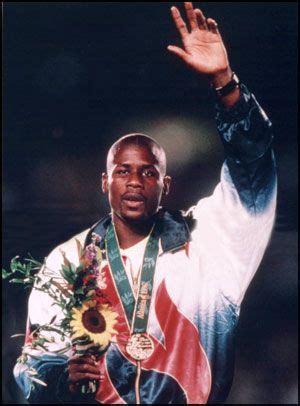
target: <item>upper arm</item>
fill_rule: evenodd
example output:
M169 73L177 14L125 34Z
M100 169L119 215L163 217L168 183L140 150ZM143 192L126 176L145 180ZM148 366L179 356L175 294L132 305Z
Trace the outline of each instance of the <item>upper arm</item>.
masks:
M67 283L59 272L63 263L63 256L62 252L66 253L66 258L77 266L79 260L77 246L75 238L54 249L46 259L42 269L38 272L39 281L33 288L29 298L26 335L24 348L27 354L24 358L22 362L17 362L14 369L14 375L17 382L26 397L31 403L49 402L60 403L60 398L67 389L66 382L66 373L65 369L68 357L72 354L70 343L70 338L66 336L63 342L61 339L61 335L53 331L42 330L42 336L49 340L46 344L46 348L34 349L31 344L33 337L32 333L38 328L44 325L49 325L51 321L54 328L60 328L60 323L64 317L61 307L56 304L54 300L49 294L39 290L44 283L51 281L51 278L65 288ZM33 376L47 383L46 387L33 381L28 373L28 368L34 368L38 373ZM86 232L77 236L77 239L83 244ZM67 352L62 355L56 351L67 348Z
M226 158L222 168L220 182L216 187L212 196L201 200L192 210L192 214L197 223L192 235L192 243L201 254L201 260L222 291L236 303L240 303L253 276L258 267L269 241L275 217L276 197L276 180L275 163L272 148L272 142L273 138L271 124L254 97L248 92L238 106L230 111L219 112L217 116L218 129L225 148Z
M196 226L192 233L192 244L197 252L202 254L200 265L206 268L210 278L214 279L227 296L231 297L236 304L240 303L253 276L258 267L269 241L274 222L275 212L275 192L264 210L254 214L243 205L233 184L229 182L229 175L224 164L222 172L226 172L227 180L220 182L215 189L213 195L200 201L193 211L193 215L196 222Z

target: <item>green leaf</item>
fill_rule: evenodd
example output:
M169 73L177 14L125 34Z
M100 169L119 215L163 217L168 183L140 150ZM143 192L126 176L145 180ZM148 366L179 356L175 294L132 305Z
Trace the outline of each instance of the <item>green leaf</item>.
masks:
M5 279L9 276L12 274L6 271L6 270L2 268L2 278Z
M24 279L14 278L9 281L11 283L25 284Z
M25 272L24 273L24 268L21 262L16 260L14 257L11 261L10 265L11 269L12 272L16 272L18 271L24 274Z
M76 269L76 273L78 274L83 271L84 267L81 265L79 265Z
M25 258L25 260L29 262L34 265L35 265L39 268L42 267L43 264L40 262L34 259L30 253L28 253L28 254L30 258Z
M77 239L75 239L77 247L78 256L80 259L83 253L83 248L79 240Z
M42 286L43 287L41 288L46 290L50 288L51 287L51 283L48 281L49 282L45 282Z
M70 268L64 265L63 265L60 271L63 277L71 284L73 284L75 280L75 276L71 269Z
M70 349L70 345L68 342L65 347L59 350L52 351L55 353L60 354L61 354L69 350Z
M38 375L38 372L36 370L32 369L28 369L27 372L28 374L32 376L33 375Z
M16 256L11 259L11 265L17 266L15 265L20 263L20 261L18 259L20 258L19 255Z
M44 382L36 378L31 376L31 378L30 376L31 380L43 386L46 386L47 388L47 384Z
M102 253L99 247L96 246L96 257L98 262L101 263L102 261Z
M60 330L59 328L55 328L50 326L42 326L41 330L48 331L52 331L57 333L61 335L64 335L64 331Z
M76 289L74 293L78 295L83 295L84 293L84 289L83 288L80 288Z
M54 315L51 320L49 324L52 324L55 320L57 316L58 315Z

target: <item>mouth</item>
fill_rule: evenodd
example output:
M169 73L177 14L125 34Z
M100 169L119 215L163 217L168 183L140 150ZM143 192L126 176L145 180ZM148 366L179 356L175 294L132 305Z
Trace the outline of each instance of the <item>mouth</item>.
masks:
M145 202L145 197L143 195L136 193L126 193L122 196L122 200L128 201L131 202Z
M144 204L146 199L145 198L143 195L136 193L125 193L122 197L122 199L128 207L133 209L138 208Z

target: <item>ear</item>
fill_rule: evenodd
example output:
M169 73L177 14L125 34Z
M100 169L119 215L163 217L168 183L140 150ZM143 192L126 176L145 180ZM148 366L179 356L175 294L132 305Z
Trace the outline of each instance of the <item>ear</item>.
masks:
M108 177L107 173L103 172L102 175L102 192L104 193L108 193Z
M163 195L167 196L169 194L171 181L171 177L169 176L165 176L163 180Z

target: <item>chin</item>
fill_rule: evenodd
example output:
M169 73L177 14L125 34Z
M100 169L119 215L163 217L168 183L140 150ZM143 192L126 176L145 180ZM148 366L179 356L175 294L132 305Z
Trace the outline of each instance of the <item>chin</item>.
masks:
M133 211L126 211L126 212L121 214L121 216L124 220L129 221L133 221L142 222L148 220L150 216L143 212Z

